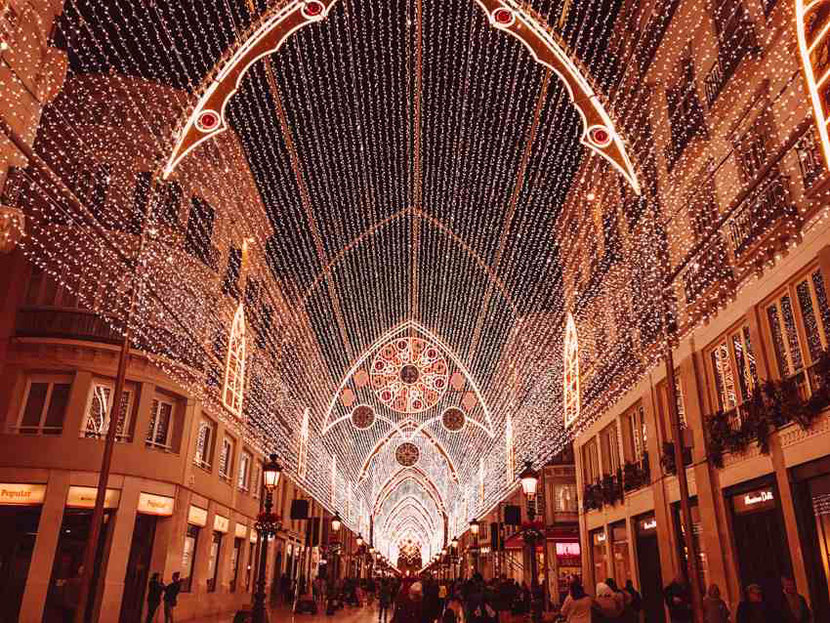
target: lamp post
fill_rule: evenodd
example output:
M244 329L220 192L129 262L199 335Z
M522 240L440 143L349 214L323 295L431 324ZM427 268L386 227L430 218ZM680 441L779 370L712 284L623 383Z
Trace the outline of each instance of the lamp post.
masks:
M458 552L459 542L457 537L454 537L450 544L451 548L450 553L450 561L452 569L451 575L453 580L458 579L456 571L456 564L458 556Z
M480 523L474 518L470 523L470 530L472 537L472 544L470 549L473 559L474 574L479 572L479 559L480 549L478 545L478 537L480 529Z
M532 619L537 622L541 616L541 607L536 554L537 542L541 539L544 543L544 534L534 525L536 514L536 507L535 503L539 478L537 472L533 469L532 464L528 461L519 476L523 491L528 502L527 511L529 526L524 532L524 539L530 550L530 554L532 609Z
M282 471L281 467L276 460L276 454L271 454L268 462L263 467L263 484L265 489L264 504L264 511L258 516L255 528L258 534L260 543L260 556L256 590L254 597L252 616L252 623L265 623L266 619L265 607L266 591L265 593L267 558L267 549L268 539L276 533L280 526L280 522L276 514L272 512L273 500L273 493L279 482Z

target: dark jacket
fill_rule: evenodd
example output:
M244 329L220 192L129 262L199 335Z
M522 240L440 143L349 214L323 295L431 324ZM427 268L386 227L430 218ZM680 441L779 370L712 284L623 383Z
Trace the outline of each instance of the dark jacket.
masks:
M149 583L147 602L153 604L159 604L165 591L165 587L163 583L155 579L151 579Z
M174 607L177 603L177 597L181 589L181 579L173 581L165 587L164 592L164 602Z

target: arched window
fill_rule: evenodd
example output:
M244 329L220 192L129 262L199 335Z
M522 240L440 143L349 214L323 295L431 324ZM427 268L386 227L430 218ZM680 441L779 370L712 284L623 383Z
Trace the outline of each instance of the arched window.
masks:
M564 385L563 392L564 414L564 426L569 428L578 417L580 412L579 358L579 352L576 326L572 315L569 312L566 325L564 344Z
M246 353L244 308L240 303L235 314L230 333L223 394L223 402L226 408L238 416L242 414L242 407L244 394L245 376L245 359Z

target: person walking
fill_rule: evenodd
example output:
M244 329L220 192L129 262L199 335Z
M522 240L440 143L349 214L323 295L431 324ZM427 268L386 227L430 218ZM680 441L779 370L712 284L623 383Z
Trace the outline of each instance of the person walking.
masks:
M454 594L448 601L441 620L441 623L465 623L464 612L460 597Z
M392 601L392 584L386 579L381 581L378 603L378 623L386 623L389 609Z
M704 623L728 623L730 616L730 612L726 604L721 597L719 586L713 583L709 587L706 595L703 601L703 609Z
M172 574L172 580L164 589L164 594L163 598L164 606L165 623L173 623L173 611L177 604L177 598L181 588L181 580L179 571Z
M591 623L593 600L585 591L581 583L578 579L574 579L571 583L569 591L564 601L559 614L569 623Z
M642 610L642 597L633 584L632 580L628 579L623 590L625 597L626 609L625 619L631 623L637 623L640 621Z
M593 611L595 615L595 620L603 623L621 621L625 604L620 596L616 595L612 588L606 582L599 582L596 587L596 596L594 600L594 604Z
M762 589L758 584L751 584L746 588L745 595L745 600L740 603L737 612L736 623L777 623L781 620L780 617L775 616L768 604L764 601Z
M165 587L161 581L159 572L154 572L151 577L148 585L147 608L147 612L146 623L152 623L155 617L156 612L161 602Z
M786 576L782 578L783 597L781 602L782 620L786 623L811 623L813 619L812 614L805 598L798 593L795 581L792 577Z
M668 608L671 623L690 623L692 620L692 610L690 588L682 574L678 574L672 582L664 588L664 596L666 604Z

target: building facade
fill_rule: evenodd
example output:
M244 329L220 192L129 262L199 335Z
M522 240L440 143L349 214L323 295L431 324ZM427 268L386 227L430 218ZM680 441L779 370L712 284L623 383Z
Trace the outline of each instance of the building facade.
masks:
M793 577L821 621L829 617L825 499L829 459L827 349L830 343L828 177L799 60L793 3L740 0L696 4L671 1L624 4L619 17L620 53L633 61L617 87L637 106L626 122L639 166L644 195L637 198L612 181L613 173L581 166L561 228L568 234L563 252L568 297L575 322L583 398L597 377L610 378L598 407L586 413L575 443L583 576L587 587L613 577L620 586L630 579L642 592L648 621L664 619L662 588L687 570L676 469L665 367L666 334L672 345L683 455L690 490L693 538L698 552L701 587L717 584L733 612L748 584L761 584L768 600L778 599L782 575ZM588 285L609 289L609 298L587 299ZM613 368L607 352L621 353Z

